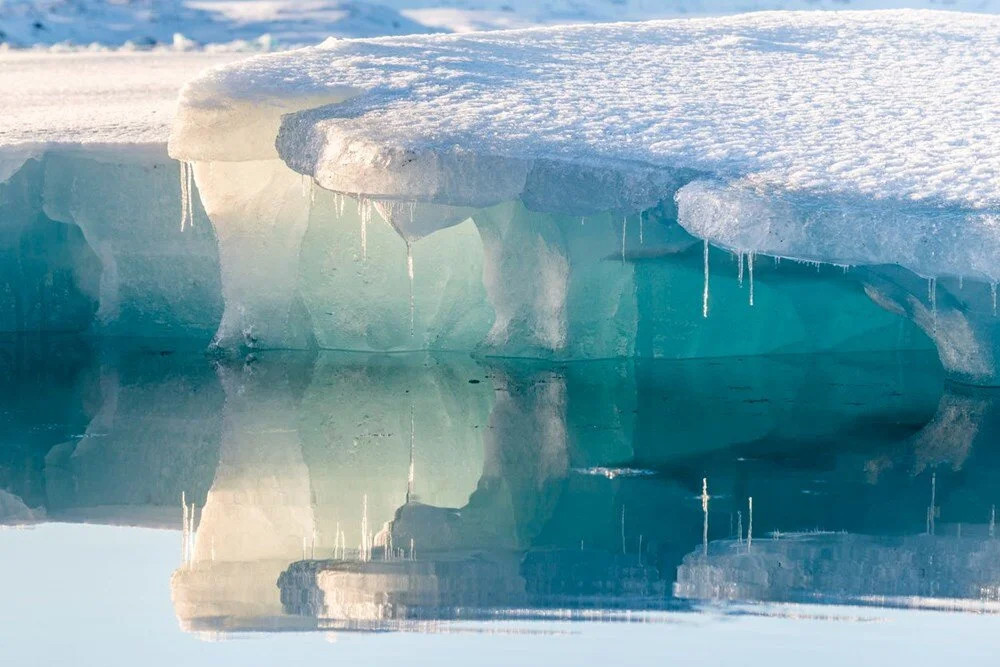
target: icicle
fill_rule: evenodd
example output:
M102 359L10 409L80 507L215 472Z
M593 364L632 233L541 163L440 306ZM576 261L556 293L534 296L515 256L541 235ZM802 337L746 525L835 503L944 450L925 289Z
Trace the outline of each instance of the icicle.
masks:
M995 535L996 515L995 505L991 505L991 510L989 526L989 537L994 539Z
M414 269L411 245L408 240L406 243L406 255L407 269L409 284L409 321L410 337L414 337L414 316L415 312L414 299Z
M709 496L707 490L707 478L703 478L701 501L703 513L703 555L707 557L708 551L708 529L709 523L708 514Z
M741 289L743 287L744 277L744 256L742 252L737 252L738 260L738 284Z
M737 526L738 544L742 546L743 540L742 511L737 511Z
M310 187L309 192L310 204L313 205L315 204L316 192L315 182L310 180Z
M704 250L702 253L702 258L704 259L705 267L705 284L701 292L701 317L708 317L708 241L704 241Z
M315 560L315 551L317 539L317 530L314 528L312 532L312 538L310 555L310 559Z
M415 440L414 435L415 431L414 424L414 409L411 401L410 408L410 423L409 446L410 451L406 501L408 503L412 500L414 495L415 475Z
M624 216L622 223L622 244L621 253L622 263L624 264L626 260L626 251L627 229L627 216Z
M623 504L621 511L621 536L622 554L624 555L626 552L625 525L625 507Z
M409 210L409 220L411 224L414 223L416 202L411 201L408 206Z
M188 225L193 227L194 223L193 212L193 201L195 189L193 170L193 164L187 162L187 185L186 189L187 193L187 215Z
M960 291L964 288L964 280L963 276L960 275L958 278L958 287Z
M642 565L643 545L643 536L644 535L640 534L638 544L638 564L641 568Z
M180 225L180 229L183 233L188 223L188 214L190 207L189 203L190 197L188 172L190 167L187 162L179 162L181 199L182 215Z
M640 245L644 245L644 216L642 211L640 211L639 216L639 239Z
M580 219L580 222L581 226L584 226L585 224L586 217L584 216L583 215Z
M703 296L703 318L707 318L709 310L709 245L707 239L703 243L703 257L704 273Z
M411 537L410 542L410 549L409 558L411 561L415 559L415 545L414 538Z
M997 283L993 281L990 288L991 292L993 315L996 316L997 314Z
M754 306L754 252L749 252L747 260L748 264L749 284L749 305Z
M752 497L748 497L748 520L747 543L747 552L749 553L751 549L752 545L753 512L753 506Z

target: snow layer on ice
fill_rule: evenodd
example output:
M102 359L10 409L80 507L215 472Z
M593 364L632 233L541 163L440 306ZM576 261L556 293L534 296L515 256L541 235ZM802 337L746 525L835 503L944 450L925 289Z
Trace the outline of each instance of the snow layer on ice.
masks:
M85 145L162 144L166 141L175 110L177 92L194 71L237 59L237 54L142 52L128 53L81 53L67 54L11 51L0 53L0 155L0 183L27 159L47 145Z
M912 231L907 215L884 217L875 234L864 213L870 206L918 212L929 217L943 210L940 256L950 254L949 244L962 244L966 225L994 252L1000 206L1000 104L1000 18L943 11L759 13L723 18L553 28L468 35L432 35L364 41L328 41L319 47L259 57L208 73L186 87L171 141L171 153L181 159L239 160L273 156L271 129L292 108L304 109L284 117L277 139L278 153L291 167L330 189L392 199L484 206L561 185L570 201L618 177L617 194L594 207L640 209L672 194L676 183L701 174L766 197L791 195L816 207L848 212L837 231L845 240L857 234L880 246L879 260L890 261ZM722 232L696 220L682 221L693 233L738 249L757 250L736 241L751 218L736 215ZM925 275L970 272L960 252L958 261L908 267ZM831 262L866 260L832 242L819 258ZM771 234L796 231L802 220L782 218ZM986 269L991 280L1000 278L1000 269ZM543 164L549 175L533 182Z

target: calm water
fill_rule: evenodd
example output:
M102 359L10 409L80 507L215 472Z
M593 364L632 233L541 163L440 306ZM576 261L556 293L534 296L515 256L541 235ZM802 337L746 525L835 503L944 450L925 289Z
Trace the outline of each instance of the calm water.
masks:
M6 340L0 347L0 664L273 664L278 660L409 664L614 663L666 659L678 664L834 664L879 662L992 664L1000 645L1000 549L993 509L1000 495L1000 393L944 385L933 356L918 353L558 364L449 355L265 354L246 364L151 345L98 348L85 340Z

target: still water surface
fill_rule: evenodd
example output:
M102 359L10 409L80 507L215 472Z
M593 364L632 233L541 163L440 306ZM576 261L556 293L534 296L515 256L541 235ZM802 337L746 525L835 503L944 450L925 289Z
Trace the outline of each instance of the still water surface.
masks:
M590 663L667 659L678 664L834 664L900 661L916 666L957 659L990 665L1000 647L1000 548L993 509L1000 494L1000 393L945 385L933 357L920 353L575 363L475 360L464 355L264 354L246 364L145 345L98 349L83 341L18 341L5 343L0 391L0 654L3 664L267 664L308 661L425 664Z

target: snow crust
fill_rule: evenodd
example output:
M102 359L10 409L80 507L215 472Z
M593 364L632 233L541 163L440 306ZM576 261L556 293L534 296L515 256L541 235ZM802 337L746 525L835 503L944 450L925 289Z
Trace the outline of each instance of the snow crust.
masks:
M178 53L148 52L82 53L66 54L9 51L0 53L0 151L0 182L15 171L25 159L55 145L64 147L86 145L90 148L157 145L160 152L167 138L175 109L177 92L194 72L242 57L231 53Z
M185 88L170 151L180 159L251 159L206 131L199 126L238 128L244 116L277 97L304 110L285 116L275 142L279 155L295 170L313 177L324 188L390 199L482 207L532 194L530 190L567 193L545 207L570 211L584 192L613 192L591 208L636 211L672 196L677 184L705 175L769 202L775 197L794 197L796 212L825 211L844 218L818 257L801 214L773 214L770 235L782 238L782 255L835 262L904 262L921 275L951 274L1000 279L996 235L1000 205L1000 145L991 139L1000 123L1000 108L989 103L1000 83L1000 18L942 12L762 13L725 18L556 28L463 36L424 36L365 41L330 41L316 48L260 57L208 73ZM690 232L729 248L766 251L750 234L758 216L734 215L725 223L696 214L698 206L685 206L680 221ZM912 245L932 236L936 246L916 257ZM971 237L977 240L979 257L955 249ZM261 137L255 143L265 155L273 137ZM700 190L693 186L680 200L689 205ZM331 105L304 108L327 94ZM927 221L914 240L914 218ZM868 212L887 212L872 226ZM857 252L866 240L876 248ZM788 237L810 239L803 247Z

